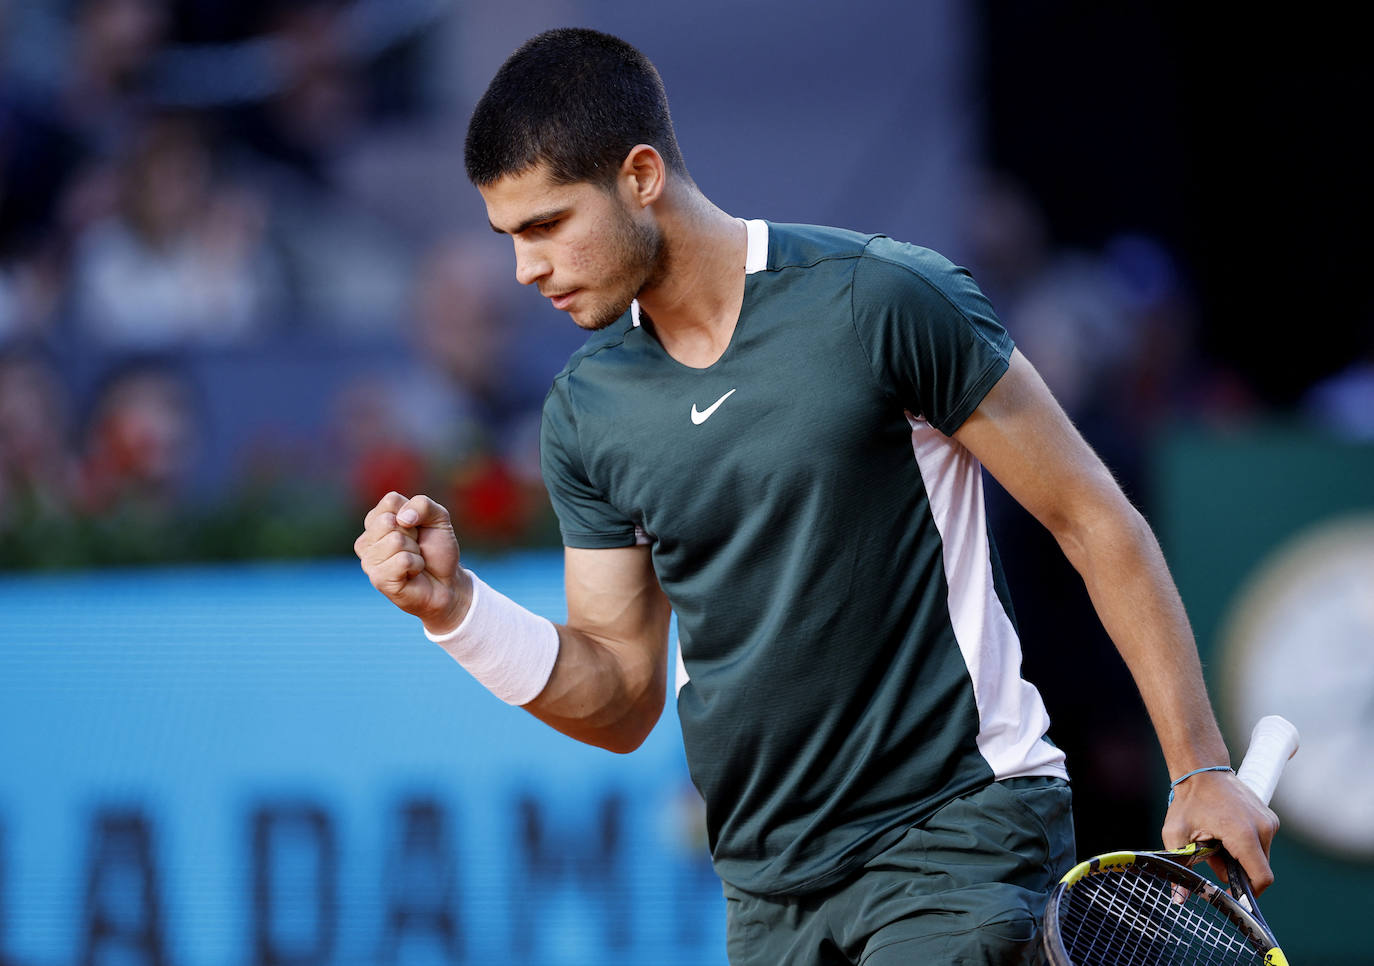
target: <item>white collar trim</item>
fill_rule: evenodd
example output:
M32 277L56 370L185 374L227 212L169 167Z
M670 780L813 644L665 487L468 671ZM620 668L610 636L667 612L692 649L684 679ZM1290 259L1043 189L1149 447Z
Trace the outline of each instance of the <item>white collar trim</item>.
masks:
M747 231L747 249L745 269L746 274L753 274L767 269L769 230L767 222L761 219L743 221Z

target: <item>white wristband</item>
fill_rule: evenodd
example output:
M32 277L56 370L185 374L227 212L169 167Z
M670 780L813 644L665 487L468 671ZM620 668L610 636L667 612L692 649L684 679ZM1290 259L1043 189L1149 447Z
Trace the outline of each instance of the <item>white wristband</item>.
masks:
M425 628L425 636L441 647L498 698L512 705L524 705L541 694L550 677L559 651L559 633L553 623L535 614L491 588L470 571L465 570L472 582L472 599L467 613L457 628L445 635L433 635Z

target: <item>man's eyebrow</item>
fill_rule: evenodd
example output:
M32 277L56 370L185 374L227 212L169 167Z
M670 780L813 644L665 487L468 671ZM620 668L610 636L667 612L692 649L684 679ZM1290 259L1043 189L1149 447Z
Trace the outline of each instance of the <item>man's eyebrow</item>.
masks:
M489 224L493 231L499 234L505 234L518 235L539 223L553 220L564 215L569 210L565 208L554 209L539 213L527 219L510 232L495 226L489 219Z

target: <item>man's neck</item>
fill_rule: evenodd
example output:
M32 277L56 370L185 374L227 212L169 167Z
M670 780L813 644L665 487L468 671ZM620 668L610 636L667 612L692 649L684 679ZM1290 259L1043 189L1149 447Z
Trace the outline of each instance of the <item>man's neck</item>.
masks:
M665 270L662 278L639 293L641 317L647 315L652 333L671 356L683 364L696 368L708 367L721 357L733 336L743 299L747 248L747 230L742 222L720 210L693 188L663 205L659 221L664 241Z

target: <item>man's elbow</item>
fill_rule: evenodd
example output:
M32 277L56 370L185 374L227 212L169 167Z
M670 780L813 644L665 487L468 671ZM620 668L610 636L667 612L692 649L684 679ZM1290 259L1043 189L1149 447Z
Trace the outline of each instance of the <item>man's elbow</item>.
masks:
M536 716L555 729L580 742L618 754L629 754L641 746L655 727L661 715L665 701L662 689L655 689L641 694L636 700L620 707L614 715L608 713L611 709L602 707L599 713L562 718L534 712Z
M1085 498L1063 504L1056 513L1046 515L1042 521L1056 539L1068 559L1080 570L1093 559L1127 550L1146 548L1154 539L1151 528L1144 517L1115 483L1093 489Z
M621 755L627 755L637 750L646 741L649 731L642 734L625 736L617 735L603 742L597 742L598 746L613 753Z
M665 701L663 693L659 692L639 703L633 712L617 723L606 735L607 740L603 743L598 742L604 749L619 754L628 754L641 747L653 730L661 716Z

